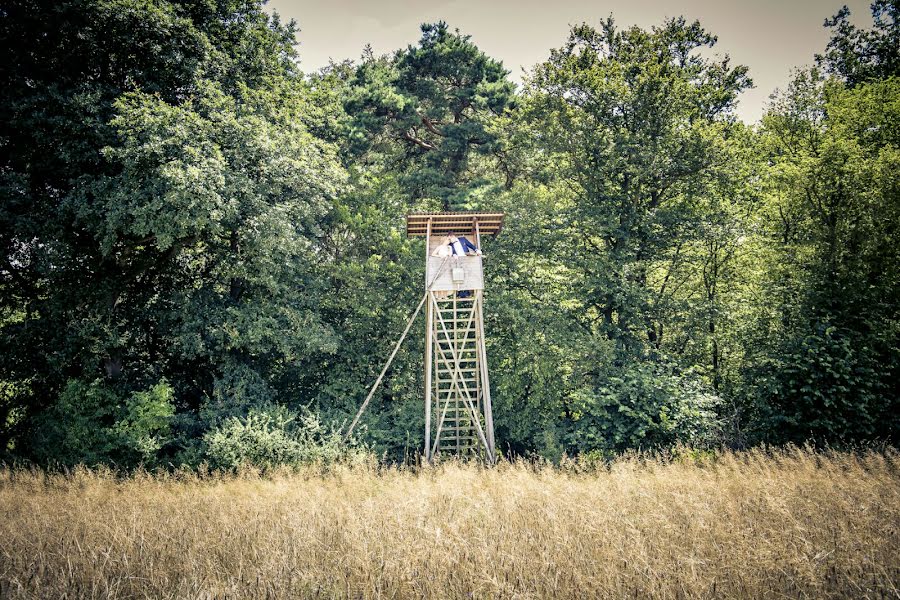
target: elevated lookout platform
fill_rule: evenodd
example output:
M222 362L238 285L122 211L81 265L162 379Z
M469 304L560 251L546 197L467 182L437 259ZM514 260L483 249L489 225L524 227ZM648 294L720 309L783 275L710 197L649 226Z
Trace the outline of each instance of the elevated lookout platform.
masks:
M483 236L497 234L502 228L504 213L490 212L434 212L407 214L407 236L426 238L426 298L425 415L425 459L430 462L440 455L480 457L490 464L496 463L496 456L483 318L483 298L484 282L482 258L480 254L466 256L433 255L440 246L448 244L447 236L465 237L480 250Z
M412 237L429 237L427 242L426 279L431 292L451 292L463 290L484 290L482 256L466 256L449 258L432 255L437 247L445 243L445 238L449 234L467 238L481 249L482 236L497 234L502 227L504 213L484 212L437 212L407 214L407 236Z

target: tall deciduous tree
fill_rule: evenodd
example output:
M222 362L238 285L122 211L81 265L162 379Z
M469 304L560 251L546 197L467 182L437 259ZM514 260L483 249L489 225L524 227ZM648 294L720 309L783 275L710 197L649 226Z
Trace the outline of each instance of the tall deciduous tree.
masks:
M841 77L850 87L866 82L900 75L900 2L896 0L877 0L870 4L874 27L862 29L855 26L850 20L850 10L846 5L835 15L825 21L825 26L832 29L832 36L823 55L816 55L816 62L828 73Z
M575 422L570 438L576 447L651 444L671 439L682 408L681 401L707 403L700 388L673 373L668 311L688 273L686 247L701 236L701 224L710 207L705 198L708 186L727 159L721 140L732 135L733 107L739 92L750 85L745 67L731 67L728 58L707 58L700 52L717 41L698 24L676 19L650 31L617 28L610 18L598 29L585 25L574 27L567 43L536 68L527 89L527 116L535 127L539 147L552 164L550 168L556 200L549 209L557 212L551 229L529 251L548 254L565 281L564 294L544 306L568 306L572 323L593 341L574 354L572 384L566 412Z
M900 83L896 77L846 88L838 79L824 79L817 71L800 71L786 91L777 96L762 125L771 165L771 197L763 214L771 253L767 277L761 283L771 299L757 321L762 339L750 337L748 392L755 393L770 417L760 423L763 436L771 440L856 439L893 436L897 429L898 386L898 298L900 294L900 257L898 253L900 138L896 124L900 121Z
M264 13L260 2L222 0L197 4L166 1L99 0L56 3L18 2L6 3L0 33L6 59L2 66L2 142L0 233L0 305L3 309L1 379L17 387L19 409L12 430L5 415L0 425L6 435L47 425L46 419L32 419L65 390L93 389L96 402L120 402L168 377L182 428L195 420L201 406L214 419L219 404L223 412L278 399L270 380L295 356L334 348L330 328L318 318L314 296L319 286L318 246L324 218L344 177L331 147L308 132L309 92L294 68L293 28ZM118 415L117 407L94 407L96 414ZM42 439L36 432L19 441Z

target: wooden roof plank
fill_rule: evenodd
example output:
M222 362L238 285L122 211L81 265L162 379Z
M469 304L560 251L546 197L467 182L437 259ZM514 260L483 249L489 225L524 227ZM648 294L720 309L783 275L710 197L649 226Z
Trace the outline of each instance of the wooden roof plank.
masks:
M458 232L474 231L476 219L482 235L496 235L502 227L505 213L497 212L460 211L455 212L413 213L407 215L407 236L412 237L418 237L427 235L429 220L431 224L431 235L439 235Z

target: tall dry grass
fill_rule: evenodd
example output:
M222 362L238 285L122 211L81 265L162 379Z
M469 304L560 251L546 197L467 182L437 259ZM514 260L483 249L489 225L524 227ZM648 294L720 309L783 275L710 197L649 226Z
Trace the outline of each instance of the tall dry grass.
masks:
M773 453L721 454L702 464L631 457L591 473L510 463L491 470L454 464L420 472L370 467L252 476L138 475L124 479L85 470L66 475L0 470L0 596L12 598L235 598L296 597L553 598L808 597L897 598L900 575L900 458L895 451L857 455L796 450Z

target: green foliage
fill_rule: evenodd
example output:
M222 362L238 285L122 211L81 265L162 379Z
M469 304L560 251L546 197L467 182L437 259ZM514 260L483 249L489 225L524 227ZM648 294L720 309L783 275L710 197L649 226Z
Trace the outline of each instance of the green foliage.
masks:
M120 416L113 428L121 446L134 454L134 462L149 466L155 463L160 451L167 442L171 440L171 426L174 415L173 396L173 389L165 380L144 391L134 392L127 399L125 405L120 411Z
M900 251L898 247L900 140L900 82L896 77L848 88L813 71L798 73L794 82L777 100L762 130L772 162L772 201L761 215L769 238L772 268L760 284L775 293L769 313L757 313L757 337L749 336L751 354L746 380L756 383L748 390L769 416L759 424L764 436L780 440L889 438L896 434L898 409L897 378L900 335L896 300L900 295Z
M33 453L40 462L51 463L57 462L64 465L86 464L91 466L103 463L109 458L108 454L114 442L113 428L115 421L116 395L99 380L89 382L70 380L55 403L38 418L32 438L34 446Z
M174 412L172 387L166 381L162 381L143 391L136 391L123 398L115 388L98 379L93 381L70 380L53 405L39 416L31 433L30 448L35 458L41 462L66 466L110 464L126 467L141 465L152 467L161 462L160 450L172 440L171 427Z
M733 108L750 82L746 68L714 53L716 38L698 23L676 18L650 29L579 25L529 76L519 94L502 65L444 22L423 25L419 42L386 56L337 63L307 77L297 72L293 23L283 24L257 1L85 0L48 3L13 0L5 5L0 40L7 58L0 69L0 422L0 453L47 463L145 465L210 462L224 469L341 460L345 450L333 428L352 417L416 304L421 287L422 241L404 238L401 221L410 210L485 209L506 211L503 235L485 242L487 343L499 447L510 454L607 456L631 448L897 438L900 370L900 85L897 78L897 3L874 2L874 29L855 28L846 8L825 23L834 33L817 70L799 71L757 127L737 123ZM423 444L421 337L414 333L402 347L362 422L365 439L378 454L403 461Z
M762 362L758 367L761 381L771 383L761 388L768 400L770 426L778 440L835 439L847 440L872 438L884 431L876 421L886 419L888 423L895 417L891 407L883 406L884 382L879 371L879 365L871 349L865 346L866 339L854 339L853 331L841 331L825 322L814 324L812 332L799 339L790 337L776 356ZM762 373L774 373L774 377L766 378Z
M572 186L555 239L548 240L573 277L587 326L597 334L615 341L618 351L638 355L647 344L661 350L665 340L660 321L661 302L667 299L664 282L668 283L678 267L678 255L685 242L697 237L696 225L705 215L701 197L723 154L719 140L731 136L730 111L738 92L749 85L745 67L730 68L727 58L718 62L702 59L697 50L716 41L698 25L675 20L649 33L636 28L619 32L610 19L599 31L587 26L575 27L566 46L552 53L550 60L537 68L530 89L529 118L546 131L542 139L555 162L560 181ZM660 278L653 275L659 269L668 269Z
M832 29L832 35L829 41L824 55L816 55L816 62L829 73L841 77L851 86L900 75L900 3L896 0L876 0L870 4L874 27L862 29L857 27L850 22L850 9L845 5L831 18L825 20L825 26Z
M701 386L687 378L672 375L650 365L634 364L618 370L606 378L606 384L596 390L582 389L574 395L574 428L570 435L573 449L586 452L595 449L620 451L630 448L649 448L670 446L678 442L699 447L719 442L720 424L716 411L720 399L705 392Z
M491 120L501 115L512 105L514 87L501 63L487 56L472 43L469 37L450 30L444 22L422 25L422 36L419 44L397 52L393 57L366 56L357 69L347 109L355 118L351 134L355 151L364 157L373 150L395 155L394 168L401 167L400 185L411 203L428 201L446 210L471 208L481 188L492 183L480 170L478 157L492 157L502 161L502 145L497 133L490 128Z
M714 408L719 402L699 373L687 360L676 376L686 341L696 334L681 328L701 321L696 315L709 306L689 306L680 291L695 284L693 269L702 267L713 230L700 225L724 220L722 195L734 192L714 187L731 173L738 154L726 145L743 134L730 112L738 93L749 85L745 67L731 67L727 59L704 59L699 50L716 41L697 24L675 19L649 32L636 28L620 31L610 19L598 31L586 25L574 27L567 44L536 68L526 91L521 115L535 134L545 186L520 185L510 194L506 232L496 257L503 263L490 285L509 290L503 320L512 319L513 331L498 352L517 370L494 379L509 396L497 402L500 412L538 404L542 425L564 428L569 452L670 444L678 438L710 438L719 434ZM689 414L696 416L695 431L681 431ZM524 429L523 447L533 444L535 432Z
M297 415L291 411L275 408L267 409L252 409L245 418L231 417L220 426L205 434L206 456L213 467L230 470L245 466L254 466L260 468L270 468L281 465L296 466L307 464L329 464L351 457L356 451L348 447L338 431L326 429L314 415L307 415L298 420Z

